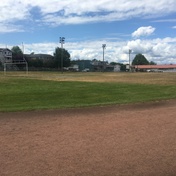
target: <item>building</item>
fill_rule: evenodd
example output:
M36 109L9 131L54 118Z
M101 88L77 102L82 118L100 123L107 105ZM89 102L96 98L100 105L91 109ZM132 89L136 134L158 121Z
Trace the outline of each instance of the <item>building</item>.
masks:
M107 63L105 62L94 59L94 60L91 61L92 69L94 71L105 71L105 70Z
M24 57L23 56L19 58L13 57L13 53L10 49L6 48L0 48L0 63L1 69L0 67L1 71L3 69L5 73L8 70L22 70L24 67L24 65L27 72L28 70L28 65Z
M10 49L6 48L0 48L0 61L2 64L7 63L11 63L12 61L12 51Z
M55 58L51 55L47 54L37 54L31 53L33 54L26 54L23 56L27 59L25 60L42 60L44 62L49 60L53 60Z
M120 72L121 70L121 66L117 64L118 65L114 65L114 72Z
M152 72L169 71L169 72L171 71L176 72L176 64L172 64L168 65L136 65L132 67L137 71L141 71Z
M92 65L90 60L76 60L73 62L73 66L74 64L76 68L76 71L83 71L87 70L92 71Z
M74 61L74 64L78 65L78 70L80 71L89 72L87 71L100 72L104 71L107 72L119 72L120 70L120 65L113 65L107 63L109 62L105 61L103 62L104 61L100 61L95 59L94 60L90 61L92 60L78 60Z

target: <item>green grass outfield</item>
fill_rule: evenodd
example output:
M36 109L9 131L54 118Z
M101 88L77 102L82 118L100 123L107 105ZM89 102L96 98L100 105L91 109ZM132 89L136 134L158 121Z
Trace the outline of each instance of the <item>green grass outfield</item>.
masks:
M118 104L122 104L151 101L169 99L176 99L176 73L65 73L63 74L55 72L54 73L48 72L29 72L29 75L13 73L8 73L5 76L1 71L0 76L0 112L17 111L37 110L46 109L72 108L79 107L96 106Z

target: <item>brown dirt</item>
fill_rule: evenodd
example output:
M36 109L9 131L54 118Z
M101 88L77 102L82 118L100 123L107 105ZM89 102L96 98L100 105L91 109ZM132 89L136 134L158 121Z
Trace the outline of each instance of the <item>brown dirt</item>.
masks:
M3 176L92 176L176 176L176 100L165 101L141 104L90 108L79 109L40 111L8 113L0 113L0 175Z

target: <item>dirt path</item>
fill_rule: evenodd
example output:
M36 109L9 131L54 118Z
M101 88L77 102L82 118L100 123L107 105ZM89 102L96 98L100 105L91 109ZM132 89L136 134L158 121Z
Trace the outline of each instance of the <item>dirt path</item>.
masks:
M90 108L80 109L33 112L13 113L0 113L0 175L3 176L176 176L176 100L167 101L143 104L114 106L108 107Z

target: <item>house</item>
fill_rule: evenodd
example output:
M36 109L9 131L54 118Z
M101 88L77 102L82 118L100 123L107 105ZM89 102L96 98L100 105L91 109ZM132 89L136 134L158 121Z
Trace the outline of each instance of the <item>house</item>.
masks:
M104 67L105 63L101 61L99 61L95 59L91 61L91 66L92 64L93 71L102 71Z
M26 54L24 55L27 61L28 60L43 60L41 61L45 62L49 60L53 60L55 58L51 55L47 54L36 54L32 53L30 54Z
M111 65L110 64L109 66L107 61L102 62L104 61L99 61L95 59L91 61L92 69L94 71L113 71L114 67L112 69Z
M23 66L24 67L23 65L25 65L25 68L27 72L28 70L28 65L26 61L23 57L19 59L17 58L13 58L13 53L10 49L6 48L0 48L0 60L1 70L3 67L4 71L5 72L9 70L22 70Z
M141 71L153 72L168 71L172 71L176 72L176 64L171 64L169 65L138 65L132 66L136 69L134 70Z
M2 64L7 63L11 63L12 61L12 51L10 49L6 48L0 48L0 61Z

